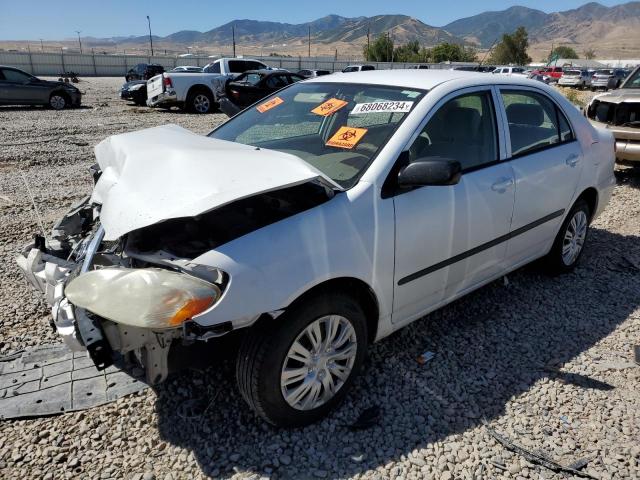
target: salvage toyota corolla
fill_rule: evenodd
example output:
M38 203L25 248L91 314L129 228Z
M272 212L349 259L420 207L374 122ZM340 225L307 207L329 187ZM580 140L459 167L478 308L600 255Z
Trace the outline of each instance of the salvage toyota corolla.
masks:
M17 259L30 282L46 294L58 332L71 348L86 350L99 368L106 368L117 355L139 359L150 382L166 378L168 353L172 345L203 341L235 331L243 337L237 357L237 379L241 393L250 406L267 421L280 426L305 425L322 417L342 400L363 364L368 345L451 301L541 256L557 273L572 270L582 254L590 223L607 205L613 188L614 142L610 133L597 130L565 98L540 82L459 71L413 70L332 75L294 84L255 104L203 137L172 125L109 137L96 147L95 186L92 195L73 207L54 227L47 239L38 235Z

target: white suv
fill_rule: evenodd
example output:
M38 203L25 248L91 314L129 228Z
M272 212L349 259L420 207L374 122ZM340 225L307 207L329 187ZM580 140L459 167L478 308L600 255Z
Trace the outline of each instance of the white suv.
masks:
M320 419L343 399L363 364L369 344L465 294L541 256L555 272L573 270L582 254L590 223L607 206L614 184L614 141L610 133L595 129L563 96L543 84L521 78L442 70L395 70L316 78L293 84L238 114L204 137L175 126L164 126L110 137L95 148L100 170L91 199L77 206L58 223L47 243L39 236L17 260L32 284L44 291L52 305L55 325L63 339L75 349L86 349L100 368L107 368L115 352L138 358L153 383L166 378L168 352L173 344L203 341L235 331L244 338L237 356L237 383L247 403L269 422L282 426L304 425Z

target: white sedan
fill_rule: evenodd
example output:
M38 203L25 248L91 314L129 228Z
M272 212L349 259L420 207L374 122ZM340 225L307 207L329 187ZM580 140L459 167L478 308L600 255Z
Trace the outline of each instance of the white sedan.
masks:
M572 271L581 257L591 221L607 206L614 184L614 142L611 134L594 128L565 98L544 84L521 78L456 71L408 70L338 74L293 84L243 111L204 137L171 125L110 137L96 147L95 187L91 197L73 208L55 227L49 240L38 236L17 259L30 282L47 294L59 334L74 349L86 349L100 368L107 368L116 352L138 358L153 383L166 378L168 352L175 343L192 343L236 332L244 337L237 358L238 386L248 404L267 421L278 426L302 426L323 417L343 399L363 364L368 346L410 322L542 256L552 272Z

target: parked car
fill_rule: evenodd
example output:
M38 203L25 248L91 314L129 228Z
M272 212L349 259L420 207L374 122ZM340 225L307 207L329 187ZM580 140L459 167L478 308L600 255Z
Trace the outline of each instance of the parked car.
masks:
M592 74L588 70L584 69L565 69L562 76L558 81L558 86L566 86L582 88L582 89L587 88L591 86L591 80Z
M591 120L593 124L608 129L614 136L616 140L616 157L619 163L631 163L639 166L640 158L640 67L637 67L621 85L619 89L612 92L601 94L593 98L585 110L586 116Z
M564 71L564 67L554 66L545 67L538 69L532 71L532 73L539 74L549 77L551 79L550 82L551 83L557 82L563 75Z
M526 77L527 75L525 72L526 69L523 67L497 67L491 72L494 74L498 74L511 76L514 75Z
M362 71L370 71L375 70L375 66L373 65L349 65L342 70L343 73L357 72Z
M177 66L170 71L173 72L179 72L196 73L200 73L203 71L203 67L193 66Z
M591 86L592 90L602 89L606 90L619 88L624 80L628 73L625 69L614 68L612 69L600 69L595 72L592 78Z
M429 65L423 64L420 64L409 67L409 68L414 69L425 69L425 70L430 68Z
M150 79L147 83L147 106L169 108L176 106L197 113L208 113L213 111L217 108L218 100L215 92L224 91L224 86L227 80L249 70L269 69L264 63L251 59L221 58L205 66L202 73L166 72Z
M224 92L217 92L217 96L220 108L224 113L231 117L235 115L245 108L251 105L274 92L283 88L293 83L304 80L303 76L285 71L273 70L253 70L244 73L233 79L229 79L226 83Z
M304 69L297 72L298 75L305 78L313 78L325 75L328 75L332 73L331 71L327 70L314 70Z
M132 68L126 73L125 77L126 83L135 80L147 80L151 78L156 75L163 73L165 70L162 65L154 64L149 64L141 63L136 65Z
M134 80L123 84L120 91L120 95L121 99L129 101L133 101L137 105L142 106L146 106L147 92L147 80Z
M82 94L78 88L68 82L42 80L17 68L0 65L0 105L44 105L56 110L61 110L67 107L77 107L81 105Z
M86 351L100 369L108 368L115 354L139 359L152 384L167 378L169 351L176 345L241 337L236 369L239 391L250 406L269 423L287 427L305 425L322 418L344 399L363 365L368 346L426 314L540 257L555 272L571 272L581 258L591 222L605 209L614 187L614 137L603 129L595 129L568 100L549 86L516 76L480 75L457 71L408 69L316 78L290 85L201 136L171 124L113 136L96 145L96 183L91 197L73 207L55 226L46 243L40 235L19 254L18 264L33 285L47 294L59 335L72 349Z

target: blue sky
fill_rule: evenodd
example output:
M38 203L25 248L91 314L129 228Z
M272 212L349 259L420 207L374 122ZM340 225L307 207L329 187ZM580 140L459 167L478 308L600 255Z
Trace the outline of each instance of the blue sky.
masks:
M209 30L234 19L245 18L293 23L302 23L333 13L348 17L398 13L413 16L430 25L441 26L459 18L473 15L488 10L501 10L514 5L522 5L548 12L571 9L586 3L584 0L524 0L518 1L478 0L458 0L454 2L423 0L369 0L365 1L333 0L314 1L286 0L197 1L193 0L65 0L58 2L47 0L0 0L0 40L35 40L42 38L46 40L63 39L75 36L75 30L82 30L81 36L106 37L128 35L143 35L147 33L146 15L151 15L153 34L162 36L181 30ZM625 2L601 0L603 5L613 5Z

